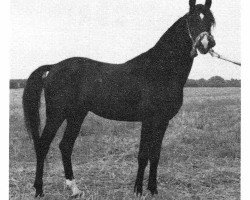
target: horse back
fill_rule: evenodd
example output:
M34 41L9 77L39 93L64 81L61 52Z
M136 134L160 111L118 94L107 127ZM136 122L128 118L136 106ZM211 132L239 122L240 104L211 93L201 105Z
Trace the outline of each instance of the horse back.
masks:
M122 64L113 64L100 62L85 58L71 58L54 65L45 80L45 87L46 103L53 104L51 107L57 106L66 110L70 110L72 108L77 108L77 110L91 111L98 115L109 119L125 121L141 121L143 118L160 112L165 113L172 118L178 111L182 103L182 90L178 86L178 82L169 85L165 80L160 81L156 79L155 81L150 81L151 79L146 77L144 72L135 74L134 71L135 66L126 63Z
M95 61L87 58L70 58L54 65L45 80L45 87L46 103L50 104L63 106L67 109L74 107L79 107L79 109L87 109L107 118L117 118L119 114L117 113L124 113L120 120L121 120L127 116L135 118L135 110L141 100L141 90L139 78L131 74L130 66L123 64L112 64Z

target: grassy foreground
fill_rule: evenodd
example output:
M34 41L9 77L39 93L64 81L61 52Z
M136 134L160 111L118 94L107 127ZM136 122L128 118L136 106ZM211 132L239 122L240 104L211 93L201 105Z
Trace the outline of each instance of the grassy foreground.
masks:
M240 123L241 119L240 102L240 88L185 88L184 105L176 116L170 123L165 135L158 172L158 189L159 193L154 199L177 200L181 199L186 200L216 199L235 200L240 199ZM133 195L133 188L137 170L137 157L140 135L140 123L133 123L110 121L89 113L82 126L81 132L75 144L72 159L75 175L79 188L85 191L84 199L95 200L120 200L139 199ZM24 126L21 100L22 96L22 89L10 90L10 98L9 163L9 193L10 199L34 199L34 191L32 187L34 179L36 161L32 143L26 133ZM45 167L44 180L45 199L59 200L70 199L71 192L66 188L60 152L58 146L65 128L65 122L58 131L57 135L51 146ZM152 199L145 187L142 199ZM42 121L45 119L44 100L41 111ZM148 173L147 167L144 180L144 186L147 185Z

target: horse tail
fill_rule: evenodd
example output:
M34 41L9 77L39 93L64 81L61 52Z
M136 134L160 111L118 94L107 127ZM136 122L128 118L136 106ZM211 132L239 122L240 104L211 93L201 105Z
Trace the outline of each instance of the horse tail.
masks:
M40 128L40 116L39 112L40 104L40 100L43 87L43 76L45 72L49 71L53 67L50 65L44 65L35 70L29 77L26 83L23 94L23 102L22 100L23 108L25 125L30 138L32 138L34 142L35 148L36 148L39 141L40 136L39 132Z

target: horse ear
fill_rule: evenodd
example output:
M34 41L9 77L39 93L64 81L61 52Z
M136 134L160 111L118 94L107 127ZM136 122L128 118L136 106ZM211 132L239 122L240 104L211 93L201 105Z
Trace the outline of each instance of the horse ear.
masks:
M194 11L196 3L196 0L189 0L190 12L191 13Z
M212 2L212 0L206 0L205 7L208 7L206 8L210 9Z

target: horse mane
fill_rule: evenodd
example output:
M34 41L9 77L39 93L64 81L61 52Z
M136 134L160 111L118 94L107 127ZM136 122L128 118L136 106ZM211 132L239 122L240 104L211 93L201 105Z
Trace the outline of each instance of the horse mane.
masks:
M157 62L167 59L169 59L170 53L173 52L177 53L176 56L180 55L181 56L186 53L190 54L192 42L189 38L186 20L189 13L186 13L185 15L181 17L163 34L155 45L147 51L137 56L126 62L127 63L141 63L153 61L154 63ZM206 23L209 28L215 26L216 22L213 14L211 10L206 8L203 4L199 4L197 5L196 6L196 11L203 13L206 17Z
M172 51L176 49L177 47L178 49L180 48L179 43L182 43L182 39L183 40L188 38L188 33L186 27L186 25L185 16L184 16L180 18L161 36L161 37L158 42L157 42L153 48L158 50L158 52L160 51L164 51L164 53L167 53L166 50ZM187 33L186 35L184 34Z
M184 53L179 49L185 50L181 47L185 47L189 50L188 46L190 46L190 50L191 50L192 42L188 37L189 37L186 27L186 22L185 17L187 16L184 16L180 18L163 34L155 45L147 51L143 53L128 61L127 63L135 63L133 64L139 63L137 64L144 62L152 62L157 63L169 58L169 57L172 51L173 52Z

